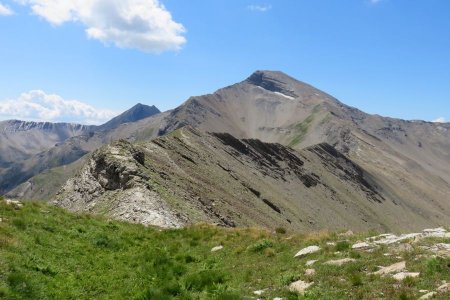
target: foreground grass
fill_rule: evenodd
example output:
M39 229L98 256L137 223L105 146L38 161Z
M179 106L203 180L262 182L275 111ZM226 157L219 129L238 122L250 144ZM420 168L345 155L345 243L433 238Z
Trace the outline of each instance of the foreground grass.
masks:
M289 235L279 228L276 233L254 229L225 229L206 225L177 230L162 230L84 215L75 215L42 203L26 203L21 209L0 202L0 298L9 299L238 299L254 297L253 291L267 289L259 298L272 299L277 296L286 299L417 299L421 294L419 290L424 289L432 291L445 280L450 281L449 258L432 257L417 244L412 250L399 252L389 256L383 255L389 250L382 247L370 253L350 251L350 245L364 236L340 237L336 234L320 233L313 235ZM385 266L406 259L408 271L421 272L421 277L398 282L389 277L382 277L368 274L381 266ZM305 295L299 295L289 292L286 286L297 279L315 282ZM309 245L319 245L324 250L300 259L292 257L298 250ZM325 260L352 257L357 261L339 267L322 264ZM316 275L304 276L306 268L315 268ZM306 267L305 262L311 259L320 260L312 267ZM437 295L436 299L449 299L450 293ZM212 253L211 248L222 244L223 249ZM431 240L420 242L424 244L436 242ZM335 241L335 246L326 244Z

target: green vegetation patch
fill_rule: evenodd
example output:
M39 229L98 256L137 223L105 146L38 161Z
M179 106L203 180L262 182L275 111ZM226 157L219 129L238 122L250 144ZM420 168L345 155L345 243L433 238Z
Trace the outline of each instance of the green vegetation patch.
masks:
M450 282L450 258L433 256L421 247L443 241L425 240L414 245L412 250L387 255L392 249L382 246L371 252L351 250L351 245L368 235L356 235L345 239L335 234L322 233L311 235L302 234L290 235L283 230L270 231L259 229L227 229L211 226L201 225L175 230L164 230L84 215L76 215L43 203L27 203L20 209L1 201L0 209L0 299L248 299L255 296L254 291L265 290L258 298L271 299L278 297L285 299L416 299L421 296L420 289L433 291L445 280ZM388 276L384 277L371 274L381 266L386 266L405 259L408 271L421 273L420 277L399 282ZM303 295L292 293L286 287L298 279L315 282ZM316 244L321 247L321 251L299 258L293 258L300 249ZM340 266L328 265L324 262L351 257L356 260ZM435 299L449 299L449 292L437 295ZM305 270L315 268L315 275L305 275ZM306 266L307 260L318 260L313 266ZM224 247L216 251L210 250L219 245Z
M308 131L310 126L314 120L314 114L308 116L304 121L298 124L294 127L295 132L295 136L288 145L290 146L288 147L294 147L302 142Z

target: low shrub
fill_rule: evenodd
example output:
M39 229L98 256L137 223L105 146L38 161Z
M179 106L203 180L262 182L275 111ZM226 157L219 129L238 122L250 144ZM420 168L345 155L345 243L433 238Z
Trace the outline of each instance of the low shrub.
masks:
M225 283L226 279L225 275L217 271L213 270L206 270L196 273L185 276L185 282L184 282L186 290L200 292L205 290L209 291L213 290L215 284L220 284Z
M285 228L281 227L277 227L275 230L276 233L279 234L286 234L286 232L287 232Z
M250 250L254 252L261 252L266 249L273 246L273 243L270 241L266 239L263 239L254 244L249 247Z
M338 241L335 247L336 252L337 251L345 251L349 249L350 249L351 246L349 242L345 241Z

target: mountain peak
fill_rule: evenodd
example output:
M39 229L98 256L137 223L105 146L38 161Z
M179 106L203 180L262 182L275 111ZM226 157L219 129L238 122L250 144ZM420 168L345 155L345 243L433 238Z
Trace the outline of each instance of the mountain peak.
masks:
M252 84L273 92L278 92L293 97L297 96L292 90L292 84L298 81L283 72L278 71L258 70L245 80L246 83Z
M154 105L150 106L140 103L138 103L128 110L99 127L100 130L108 130L113 129L124 123L135 122L140 120L154 115L160 113L160 110L156 107Z
M288 83L292 81L297 81L297 80L283 72L279 71L269 70L257 70L248 77L246 81L256 84L263 82L267 80L273 80L285 83Z

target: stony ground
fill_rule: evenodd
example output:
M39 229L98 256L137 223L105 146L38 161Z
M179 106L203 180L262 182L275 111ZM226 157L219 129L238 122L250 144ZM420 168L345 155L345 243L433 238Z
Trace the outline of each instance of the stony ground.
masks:
M5 299L450 299L450 234L444 227L402 235L369 233L357 235L350 231L337 233L293 234L280 227L273 231L258 229L226 229L214 226L200 225L182 229L164 230L84 215L75 215L45 204L0 201L0 298Z

